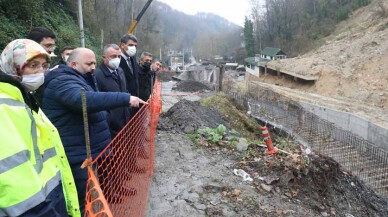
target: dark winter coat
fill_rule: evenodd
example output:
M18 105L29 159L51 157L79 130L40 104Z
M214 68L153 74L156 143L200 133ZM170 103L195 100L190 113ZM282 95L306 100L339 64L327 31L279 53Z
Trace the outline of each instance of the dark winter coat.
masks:
M152 88L154 80L154 74L156 74L149 69L146 69L141 66L140 65L139 80L139 98L140 98L145 101L146 101L149 99L152 92Z
M45 77L45 88L42 107L44 112L58 130L70 164L78 164L82 162L86 159L86 152L84 128L82 111L81 88L86 89L86 97L88 116L89 131L91 146L92 157L94 158L108 145L111 140L111 135L109 131L108 119L106 110L119 107L129 107L130 94L126 93L109 93L97 92L96 82L94 76L90 73L83 74L65 65L60 65L58 68L48 73Z
M124 72L126 79L128 92L132 95L135 96L139 96L139 83L138 79L139 73L139 66L137 62L135 57L131 57L130 59L131 65L133 70L130 69L127 63L127 60L122 56L121 55L120 62L120 67Z
M99 91L104 92L121 92L128 93L126 85L126 79L123 71L120 67L116 71L118 76L112 73L105 64L101 64L94 72L96 78ZM109 118L109 124L110 130L112 134L112 137L116 136L119 131L126 125L130 118L130 107L120 107L118 108L114 108L109 110L110 115Z

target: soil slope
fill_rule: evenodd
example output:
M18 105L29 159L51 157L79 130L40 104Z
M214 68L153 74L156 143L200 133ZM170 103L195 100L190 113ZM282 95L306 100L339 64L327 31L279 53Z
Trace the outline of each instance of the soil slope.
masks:
M381 6L374 0L371 4L358 10L347 20L339 24L335 32L330 36L324 39L323 45L317 49L298 57L289 59L269 62L268 65L276 69L283 69L297 74L306 75L315 75L320 77L314 85L300 85L293 81L276 78L269 76L263 76L260 80L270 83L318 94L337 98L341 99L346 98L358 103L365 105L384 109L388 109L388 14L384 15ZM381 1L385 8L388 8L388 1Z
M271 136L276 144L282 143L282 148L291 154L278 154L269 156L264 154L265 148L259 145L262 141L248 142L247 151L237 149L240 140L237 145L229 140L230 135L226 136L222 142L215 144L207 142L199 137L199 142L194 142L185 135L185 130L193 133L193 129L208 127L213 128L222 123L231 126L227 121L232 119L243 120L244 113L236 114L230 111L237 106L230 100L227 106L215 105L226 99L225 95L220 95L223 100L211 99L212 107L203 106L199 103L183 100L173 106L165 113L161 117L155 148L155 173L153 179L147 216L151 217L162 216L180 217L187 216L258 216L262 217L279 216L377 216L388 216L388 204L387 200L376 195L354 177L340 169L339 164L329 158L312 154L306 155L297 142L278 136L273 131ZM253 181L244 181L243 178L234 174L234 169L242 169L250 175ZM221 108L227 110L222 112L213 108ZM229 115L234 117L226 117L223 113ZM247 130L252 127L247 126Z

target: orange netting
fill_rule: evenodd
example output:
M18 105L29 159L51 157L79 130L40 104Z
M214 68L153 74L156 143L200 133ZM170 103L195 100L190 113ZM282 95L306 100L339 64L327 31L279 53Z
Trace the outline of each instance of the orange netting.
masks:
M92 163L88 168L89 174L87 193L86 196L85 216L92 217L108 217L112 216L117 217L121 216L125 217L132 216L145 216L151 179L153 173L154 163L154 139L160 111L161 111L161 100L160 96L161 90L161 86L160 82L156 82L154 88L152 98L148 100L149 105L144 105L112 141Z

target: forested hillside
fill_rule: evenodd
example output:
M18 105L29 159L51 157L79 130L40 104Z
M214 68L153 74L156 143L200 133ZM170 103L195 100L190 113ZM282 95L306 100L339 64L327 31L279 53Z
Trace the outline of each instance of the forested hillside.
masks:
M79 29L76 20L76 10L68 7L62 3L67 1L42 0L0 0L0 51L11 41L18 38L25 38L28 34L31 28L38 26L46 27L54 31L57 37L57 46L60 50L64 46L79 46L80 42L79 37L80 39ZM88 27L86 30L86 46L98 52L99 52L99 46L97 37L90 33ZM59 53L58 48L54 53Z
M194 55L204 58L209 58L215 55L223 55L226 57L233 55L236 49L239 48L243 39L240 35L242 28L229 22L225 19L213 14L204 13L200 13L195 16L188 15L173 9L169 6L163 3L154 0L139 23L135 33L139 40L139 49L151 52L158 57L161 49L164 57L169 49L181 51L185 49L193 50ZM95 34L100 34L102 29L104 33L104 41L109 42L117 42L121 35L127 31L132 21L137 15L145 4L146 0L135 1L129 0L125 0L113 2L108 0L92 1L85 0L84 3L88 5L89 10L95 9L95 13L99 15L86 18L87 23L89 23Z
M138 51L151 51L158 58L161 50L164 57L170 49L181 51L185 49L192 50L194 55L203 58L209 58L219 54L227 58L235 56L236 50L240 49L243 38L241 34L242 28L229 22L225 19L213 14L201 13L193 16L174 10L168 5L157 1L153 1L136 28L135 33L139 40ZM78 46L80 37L78 23L78 12L77 1L67 0L0 0L0 50L13 39L26 37L31 27L42 26L53 30L57 36L57 46L60 50L64 45ZM148 0L122 0L118 1L104 0L83 0L83 11L84 25L86 32L86 43L88 47L99 53L103 44L112 43L119 43L120 37L127 32L131 24Z
M225 19L213 14L199 13L193 16L182 13L161 2L153 1L151 5L140 21L135 32L139 40L138 51L149 51L159 58L161 50L164 57L169 49L181 51L185 49L193 51L193 55L199 58L209 59L217 55L243 63L244 58L259 53L261 49L267 46L281 48L290 56L296 56L320 45L320 39L330 34L338 22L345 19L357 8L369 4L371 0L265 0L252 0L252 13L246 17L245 29L229 22ZM0 50L13 39L25 37L32 27L41 26L52 29L57 35L57 46L60 50L65 45L79 46L78 12L77 1L69 0L0 0ZM128 31L129 26L148 0L122 0L118 1L104 0L83 0L83 12L87 46L100 53L102 45L109 43L118 43L121 36ZM246 50L242 47L245 39Z

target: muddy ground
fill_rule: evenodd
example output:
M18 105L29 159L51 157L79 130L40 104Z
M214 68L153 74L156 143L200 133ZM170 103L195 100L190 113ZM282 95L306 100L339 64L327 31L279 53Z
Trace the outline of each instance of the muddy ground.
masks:
M181 81L177 83L176 87L173 87L173 90L188 92L192 92L205 91L211 90L212 89L208 86L200 82L191 80L187 80L185 81Z
M163 104L169 107L161 116L156 138L155 151L155 171L152 181L147 217L162 216L264 216L344 216L348 217L369 216L388 216L388 204L387 200L376 195L350 174L341 170L339 165L331 159L308 152L295 141L288 137L277 136L273 132L274 143L289 154L264 155L263 138L254 139L248 136L247 140L241 139L241 135L249 135L232 131L236 125L230 121L234 119L241 120L244 113L239 114L226 110L219 112L220 108L216 109L194 102L210 94L185 95L180 92L170 92L175 83L164 83L163 90ZM214 143L208 141L207 137L197 131L206 127L214 128L224 123L227 132L221 141ZM245 182L243 178L234 174L234 169L242 169L254 180ZM215 104L227 97L222 96L208 100ZM234 104L231 100L228 106L237 110ZM245 124L248 131L254 127Z

